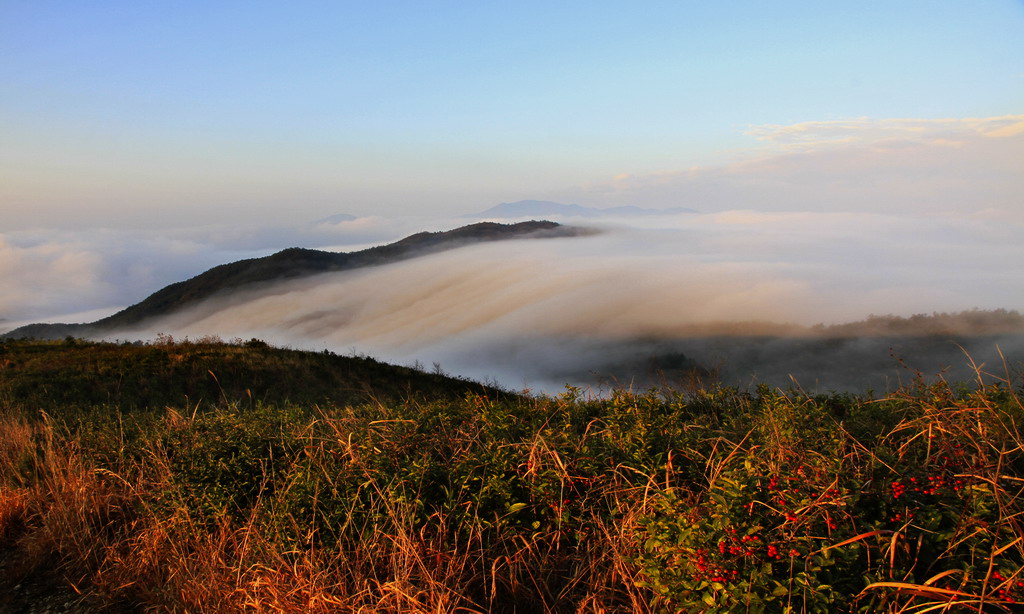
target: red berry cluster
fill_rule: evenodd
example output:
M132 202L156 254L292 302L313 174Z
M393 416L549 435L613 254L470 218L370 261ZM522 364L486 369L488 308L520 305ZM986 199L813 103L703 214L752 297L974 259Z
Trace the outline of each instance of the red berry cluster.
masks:
M898 499L910 492L928 496L935 495L948 494L951 490L954 494L969 484L967 481L961 478L950 476L948 477L940 473L921 477L912 476L903 480L896 480L891 483L891 491L894 499Z
M907 487L903 485L901 481L897 480L891 483L892 494L894 499L898 499L906 493Z
M717 547L720 557L741 559L755 558L769 561L782 559L785 551L790 557L799 556L799 552L794 548L785 550L785 545L781 543L766 543L765 539L757 534L749 534L740 536L735 528L726 529L727 536L719 541Z
M1000 583L996 590L996 594L999 599L1007 603L1017 603L1024 602L1024 581L1019 580L1014 582L1010 581L997 570L992 572L991 577L993 581Z
M547 504L555 513L560 515L565 507L567 507L572 501L568 498L564 498L560 501L556 500Z
M915 515L915 511L907 510L905 514L901 513L896 513L891 519L892 522L900 523L904 521L911 521Z
M786 522L794 523L800 520L795 509L808 499L821 503L837 503L841 505L842 496L840 490L834 487L830 487L819 491L808 486L820 481L826 477L823 470L816 468L809 468L801 464L795 471L795 475L783 477L776 474L771 476L766 486L766 490L769 494L768 499L779 508L784 517ZM825 521L830 529L835 529L839 526L828 514ZM756 501L752 501L746 505L748 513L753 514L756 506Z
M707 581L723 583L733 580L738 576L739 572L735 569L730 569L720 561L716 561L711 559L708 552L704 549L698 549L695 553L693 559L693 567L697 570L693 575L694 580L699 581Z
M903 501L905 508L902 513L895 514L889 521L899 523L908 522L914 518L914 514L924 505L934 501L938 498L958 495L962 489L970 485L972 479L962 476L963 464L946 456L941 456L937 467L933 466L930 473L909 476L890 482L890 492L895 502ZM959 451L959 444L954 444L955 448Z
M736 529L729 529L732 534L729 540L721 540L718 544L718 548L721 555L744 556L753 556L755 553L756 543L762 539L756 535L745 535L738 539L735 537Z
M792 482L797 482L799 478L792 476L781 477L777 474L771 476L767 485L766 490L771 494L770 498L777 506L784 506L788 503L787 494L796 494L799 486ZM796 470L797 474L802 476L806 474L806 468L802 465Z

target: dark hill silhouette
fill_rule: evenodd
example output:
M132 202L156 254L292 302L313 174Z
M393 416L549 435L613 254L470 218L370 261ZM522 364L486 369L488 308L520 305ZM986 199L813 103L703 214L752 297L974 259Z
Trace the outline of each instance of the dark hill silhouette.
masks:
M290 404L339 406L378 402L426 401L464 399L467 394L483 394L491 398L513 399L513 394L469 380L389 364L367 357L276 348L256 339L244 343L225 343L214 340L176 343L166 338L156 343L111 343L74 340L61 342L15 341L0 343L0 362L15 367L0 372L0 394L26 407L56 411L66 408L75 411L104 406L121 410L163 410L168 407L228 404L250 409L257 404L284 406Z
M1 337L14 338L60 339L69 336L86 337L131 327L149 318L169 314L218 294L254 285L303 277L320 273L341 271L387 264L480 242L525 238L563 237L579 234L581 229L567 227L551 221L529 221L515 224L481 222L442 232L421 232L390 244L347 253L297 248L289 248L265 257L242 260L218 266L187 280L166 286L140 302L110 316L89 324L31 324L11 331Z

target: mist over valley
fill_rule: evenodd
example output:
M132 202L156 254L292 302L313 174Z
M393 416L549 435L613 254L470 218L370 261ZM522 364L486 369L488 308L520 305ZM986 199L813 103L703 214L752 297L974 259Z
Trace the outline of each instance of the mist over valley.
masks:
M1019 289L1002 285L1007 271L994 266L1002 254L989 235L958 237L958 244L944 243L953 220L915 221L915 239L900 238L909 222L897 216L734 212L703 214L692 211L617 211L603 217L562 207L563 224L492 217L506 224L475 224L444 232L418 233L398 242L352 252L289 249L265 257L226 264L167 287L131 307L87 325L22 327L9 336L80 337L144 341L158 336L262 339L276 345L363 355L522 389L555 394L570 384L599 393L615 387L690 386L721 382L746 388L762 383L821 391L888 391L920 374L957 380L973 378L972 362L999 375L1018 368L1024 355L1024 321L1012 308L1022 303ZM520 203L523 213L558 203ZM892 273L879 280L872 270L884 262ZM336 216L326 222L352 224L351 216ZM506 213L518 211L513 203L501 206ZM977 257L984 240L986 258Z

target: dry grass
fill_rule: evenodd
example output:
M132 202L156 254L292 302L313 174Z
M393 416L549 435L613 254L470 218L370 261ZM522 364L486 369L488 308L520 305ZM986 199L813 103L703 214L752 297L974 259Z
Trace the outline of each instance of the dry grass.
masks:
M111 426L101 440L47 417L29 420L12 408L0 417L0 539L17 553L25 568L56 566L100 608L119 604L151 610L193 612L392 612L399 613L732 611L764 594L766 611L814 612L861 606L884 612L1011 611L1024 579L1022 441L1017 421L1024 412L1012 386L1007 382L961 394L941 385L906 391L884 401L850 400L843 410L868 417L830 417L821 400L778 393L687 400L621 395L611 400L541 399L513 408L470 397L462 405L353 407L318 410L302 420L288 418L272 428L230 408L219 413L187 408L169 411L131 439ZM705 543L713 549L733 526L754 528L801 551L783 562L767 559L764 568L735 563L743 575L690 588L694 552ZM902 505L880 481L909 480L927 469L969 484L970 494L913 495L914 518L893 523L888 515ZM797 587L800 577L824 579L832 571L812 571L829 556L833 565L855 565L864 578L845 604L814 602L814 590ZM253 496L239 505L211 485L248 453L254 458ZM768 477L798 475L814 494L787 512ZM218 444L231 452L190 461ZM114 442L121 450L89 449L94 441ZM270 448L236 447L250 436ZM778 599L755 582L776 582ZM658 568L676 567L679 575L656 576ZM457 416L419 427L445 411ZM407 475L385 473L419 462ZM863 424L891 420L873 433ZM957 463L940 463L956 450ZM650 545L667 534L665 546Z

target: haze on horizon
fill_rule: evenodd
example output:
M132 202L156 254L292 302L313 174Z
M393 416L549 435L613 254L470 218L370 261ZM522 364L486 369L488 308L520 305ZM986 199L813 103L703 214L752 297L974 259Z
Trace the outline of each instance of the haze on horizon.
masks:
M407 3L300 3L278 8L237 2L153 5L113 2L90 7L52 3L4 3L0 13L0 317L6 323L106 314L215 265L292 246L346 250L394 240L417 231L451 229L472 220L462 217L501 203L533 198L596 207L690 208L699 214L609 221L618 232L597 252L547 252L555 270L575 267L584 280L613 269L636 284L603 278L606 292L643 286L657 303L657 278L690 280L710 304L783 321L840 321L880 313L910 313L980 308L1024 309L1024 198L1024 4L1009 0L866 2L851 5L805 2L679 3L626 8L611 2L518 3L514 6ZM764 288L789 288L767 303ZM524 268L542 256L526 253Z

